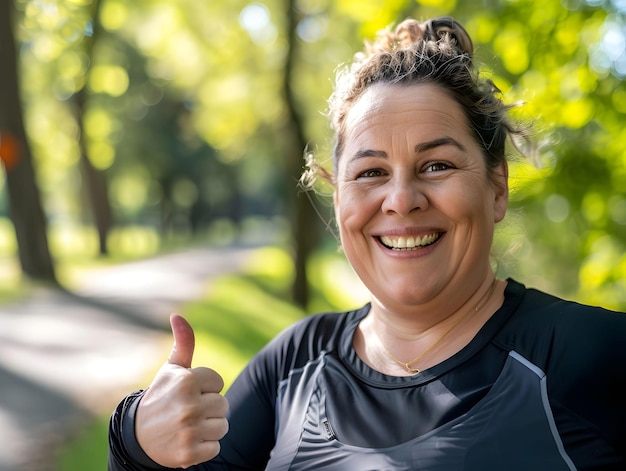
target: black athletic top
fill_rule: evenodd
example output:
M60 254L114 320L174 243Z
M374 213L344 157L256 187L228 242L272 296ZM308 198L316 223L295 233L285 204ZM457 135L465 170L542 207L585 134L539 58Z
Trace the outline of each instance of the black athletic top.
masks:
M358 323L369 312L369 305L352 312L313 315L286 329L257 355L228 390L230 431L221 442L220 456L191 470L361 470L488 471L626 470L626 315L559 299L509 280L503 304L465 348L440 364L411 377L387 376L372 369L356 355L351 342ZM111 420L109 470L163 470L143 453L134 436L134 413L141 391L128 396L116 409Z

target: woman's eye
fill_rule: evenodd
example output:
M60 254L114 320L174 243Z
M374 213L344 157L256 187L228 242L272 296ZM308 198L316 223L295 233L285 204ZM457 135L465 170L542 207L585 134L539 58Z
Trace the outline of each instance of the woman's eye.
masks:
M437 172L447 170L453 167L447 163L443 162L435 162L426 166L425 169L426 172Z
M358 174L356 178L370 178L377 177L383 175L382 171L379 169L370 169L365 171Z

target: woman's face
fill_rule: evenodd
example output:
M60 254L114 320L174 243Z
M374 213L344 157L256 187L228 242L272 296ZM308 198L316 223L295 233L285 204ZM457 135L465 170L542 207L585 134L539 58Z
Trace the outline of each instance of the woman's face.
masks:
M496 170L496 177L489 177L482 153L471 132L461 107L438 87L430 84L408 85L375 84L357 101L347 115L344 149L339 161L334 204L343 247L351 264L379 304L391 309L426 303L434 299L445 299L452 303L468 298L490 272L489 257L495 223L504 217L508 201L506 165Z

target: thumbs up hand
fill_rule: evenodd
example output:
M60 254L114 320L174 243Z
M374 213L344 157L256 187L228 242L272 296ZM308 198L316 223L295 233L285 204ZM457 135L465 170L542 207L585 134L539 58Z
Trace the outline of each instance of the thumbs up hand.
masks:
M176 314L171 314L170 322L174 338L174 344L168 360L161 368L139 403L136 415L135 432L139 444L147 455L158 464L171 468L185 468L214 458L220 451L219 440L228 432L228 423L225 417L228 406L227 400L220 394L224 384L219 374L212 370L204 367L191 368L195 341L193 329L184 318Z

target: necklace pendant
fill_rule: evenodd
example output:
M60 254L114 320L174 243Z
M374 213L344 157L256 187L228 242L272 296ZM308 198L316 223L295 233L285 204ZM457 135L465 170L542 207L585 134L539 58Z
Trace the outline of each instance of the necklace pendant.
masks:
M421 370L417 368L412 368L407 366L406 368L409 373L413 374L417 374L421 372Z

